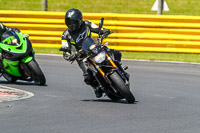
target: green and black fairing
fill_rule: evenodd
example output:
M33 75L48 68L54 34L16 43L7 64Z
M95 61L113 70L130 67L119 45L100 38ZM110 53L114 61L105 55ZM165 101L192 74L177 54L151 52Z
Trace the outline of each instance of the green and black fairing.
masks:
M16 61L22 59L24 57L29 56L27 55L32 54L33 49L31 43L29 39L20 33L15 32L11 31L7 31L9 32L5 32L2 36L2 37L1 41L2 39L1 47L0 45L2 51L0 51L1 52L2 52L3 59L4 58L9 60Z
M34 53L30 40L25 36L23 34L11 31L6 31L2 36L2 40L0 44L0 51L1 53L3 66L6 72L14 76L20 77L21 75L19 65L20 62L27 63L31 61L34 57Z

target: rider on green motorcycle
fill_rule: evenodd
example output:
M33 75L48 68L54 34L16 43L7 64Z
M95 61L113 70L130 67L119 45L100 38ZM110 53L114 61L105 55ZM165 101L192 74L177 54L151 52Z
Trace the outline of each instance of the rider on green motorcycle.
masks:
M2 40L1 41L2 37L2 36L4 32L9 31L19 32L21 31L17 28L11 28L6 26L1 23L0 24L0 43ZM1 67L2 69L2 63L0 58L0 72L2 71ZM1 49L0 52L1 54Z

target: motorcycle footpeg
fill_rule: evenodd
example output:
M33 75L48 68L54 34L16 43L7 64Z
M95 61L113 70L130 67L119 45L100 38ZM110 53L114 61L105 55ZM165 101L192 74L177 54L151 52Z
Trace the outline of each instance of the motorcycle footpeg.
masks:
M126 77L129 79L130 78L130 74L126 73Z
M130 87L130 82L128 82L130 81L126 82L126 85L129 89Z
M128 68L128 66L124 66L123 69L123 70L127 70Z

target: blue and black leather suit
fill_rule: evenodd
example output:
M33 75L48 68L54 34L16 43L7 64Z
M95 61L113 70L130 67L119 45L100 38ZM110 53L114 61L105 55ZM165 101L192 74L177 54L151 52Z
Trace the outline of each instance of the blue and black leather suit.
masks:
M92 38L93 38L91 33L99 33L99 27L93 23L89 21L86 20L85 22L84 20L79 30L77 31L73 31L73 32L68 29L66 29L63 33L61 39L62 37L62 49L69 49L72 51L67 54L63 54L64 59L69 60L70 56L71 53L72 55L75 51L79 51L81 49L83 40L89 37ZM90 76L92 76L88 71L82 60L83 59L76 59L79 66L82 69L83 73L84 78L85 76L84 82L85 80L86 84L94 86L93 85L93 77ZM121 61L121 52L113 49L110 50L112 51L110 51L118 61ZM110 30L106 29L104 29L100 31L100 34L104 34L106 32L110 32ZM87 76L90 75L89 77Z

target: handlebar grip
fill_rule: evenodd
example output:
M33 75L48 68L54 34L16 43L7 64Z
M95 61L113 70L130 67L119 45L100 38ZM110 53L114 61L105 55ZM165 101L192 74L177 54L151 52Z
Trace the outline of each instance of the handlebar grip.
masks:
M62 47L58 49L60 50L58 51L69 52L70 52L70 50Z
M77 55L75 53L73 56L72 54L69 58L69 60L74 61L76 59Z

